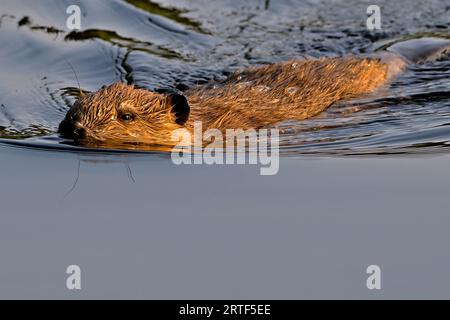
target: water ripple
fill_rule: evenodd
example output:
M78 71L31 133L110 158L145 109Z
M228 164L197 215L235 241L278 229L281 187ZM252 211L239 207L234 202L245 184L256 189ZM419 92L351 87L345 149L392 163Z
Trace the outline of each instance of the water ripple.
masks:
M278 1L260 0L245 2L234 0L221 1L215 0L150 0L78 1L83 11L83 29L79 31L67 30L65 24L65 9L71 0L23 1L3 0L0 15L0 41L4 44L0 50L0 143L18 147L79 152L91 149L79 148L58 137L54 132L65 113L81 91L93 91L106 84L122 81L150 89L176 88L183 90L195 84L207 82L212 79L220 79L231 72L249 66L285 60L367 53L384 47L393 41L421 35L449 36L449 23L450 6L443 0L418 0L415 6L411 6L405 1L380 1L384 14L383 30L372 32L366 30L363 15L369 1L337 0L331 5L327 0L282 0ZM302 154L341 155L355 155L406 154L448 152L450 143L450 62L448 55L435 62L411 67L388 87L370 96L333 106L318 117L304 121L286 121L278 125L281 131L281 153L286 156ZM286 89L288 93L295 91L293 87Z

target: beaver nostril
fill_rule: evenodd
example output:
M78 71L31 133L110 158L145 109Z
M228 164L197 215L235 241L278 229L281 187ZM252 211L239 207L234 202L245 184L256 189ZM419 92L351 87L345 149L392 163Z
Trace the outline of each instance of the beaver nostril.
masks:
M79 138L80 139L85 138L86 134L86 130L84 128L80 127L76 127L74 130L74 136L75 138Z

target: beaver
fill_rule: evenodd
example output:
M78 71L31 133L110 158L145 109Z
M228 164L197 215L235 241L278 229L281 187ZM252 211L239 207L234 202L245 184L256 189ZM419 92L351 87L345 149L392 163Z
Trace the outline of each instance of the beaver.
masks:
M374 91L387 83L410 63L418 63L432 58L450 48L450 40L432 38L423 38L399 42L380 52L364 56L356 56L302 60L295 60L258 67L253 67L231 74L227 79L193 87L182 93L171 93L161 94L122 83L116 83L103 87L96 92L80 96L67 113L58 130L63 136L73 139L79 145L99 146L142 145L175 146L176 142L172 140L172 131L183 128L192 131L194 122L201 121L203 130L214 128L223 131L230 129L266 128L285 120L303 120L316 116L337 102L349 100Z

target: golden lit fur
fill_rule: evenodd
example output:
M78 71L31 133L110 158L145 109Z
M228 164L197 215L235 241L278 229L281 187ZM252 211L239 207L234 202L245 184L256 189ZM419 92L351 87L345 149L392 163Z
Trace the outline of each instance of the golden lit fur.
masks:
M216 128L220 130L231 129L261 128L273 125L282 120L303 120L317 115L338 101L347 100L373 91L388 81L388 65L376 58L349 57L285 62L267 66L250 68L233 74L222 82L213 82L203 86L196 86L185 92L185 96L160 94L141 89L121 83L115 83L96 92L80 97L73 106L60 126L59 131L65 135L73 138L81 144L115 145L120 144L175 145L171 140L172 131L179 128L192 130L194 121L202 121L203 129Z
M268 126L284 120L303 120L317 115L336 102L352 98L372 91L384 83L387 77L387 66L378 59L346 58L332 58L315 60L293 61L261 67L250 68L232 75L226 80L220 83L214 83L201 87L196 87L186 92L191 109L188 126L192 125L193 121L201 120L204 128L216 128L220 129L235 128L259 128Z

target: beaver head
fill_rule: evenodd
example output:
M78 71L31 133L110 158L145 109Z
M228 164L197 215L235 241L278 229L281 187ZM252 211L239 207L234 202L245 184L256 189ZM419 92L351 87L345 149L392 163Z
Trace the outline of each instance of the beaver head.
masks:
M118 145L142 144L163 145L170 145L173 130L183 128L189 116L190 109L186 98L179 94L161 94L142 89L136 89L132 86L121 83L115 83L96 92L81 96L69 110L64 120L60 123L58 131L65 137L74 139L77 144L84 145L105 145L109 146Z

